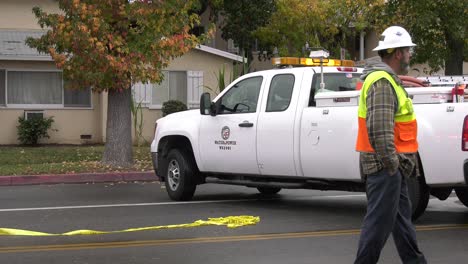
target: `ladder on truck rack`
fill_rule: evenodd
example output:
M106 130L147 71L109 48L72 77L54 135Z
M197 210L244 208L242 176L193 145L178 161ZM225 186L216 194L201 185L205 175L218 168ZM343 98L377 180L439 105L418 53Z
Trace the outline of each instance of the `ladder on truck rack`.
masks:
M432 86L445 86L454 85L459 82L464 84L468 84L468 76L464 75L460 75L456 76L435 76L421 77L417 77L417 79L419 79L425 82L429 82Z
M450 85L445 87L425 87L424 89L418 88L408 88L406 89L414 104L434 104L449 103L453 102L452 88ZM318 93L313 97L316 102L316 108L325 107L334 107L353 106L357 106L359 101L360 91L332 91L330 92ZM464 101L468 103L468 100Z

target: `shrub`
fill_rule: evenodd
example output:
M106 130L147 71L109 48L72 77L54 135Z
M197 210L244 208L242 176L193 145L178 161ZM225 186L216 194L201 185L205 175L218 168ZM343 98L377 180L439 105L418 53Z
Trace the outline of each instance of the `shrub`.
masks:
M173 113L187 110L187 106L182 102L177 100L171 100L164 102L162 106L162 112L163 116L169 115L169 114Z
M37 145L39 138L50 138L47 131L51 128L53 121L54 123L53 117L46 118L40 117L35 117L27 119L23 117L19 117L18 121L19 125L17 126L18 132L18 139L22 144L27 145Z

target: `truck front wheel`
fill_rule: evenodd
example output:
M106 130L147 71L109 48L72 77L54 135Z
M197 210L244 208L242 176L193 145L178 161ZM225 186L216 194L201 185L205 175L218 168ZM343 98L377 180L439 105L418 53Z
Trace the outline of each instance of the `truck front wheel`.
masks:
M427 207L429 200L430 193L423 176L418 177L412 177L407 179L407 182L409 197L411 203L412 211L412 219L413 221L420 217L424 212Z
M454 189L458 198L461 203L467 207L468 207L468 187L459 187Z
M196 188L194 171L195 173L195 167L193 161L190 156L186 153L178 149L173 149L168 152L167 159L165 178L165 182L166 190L169 196L172 200L181 201L190 200L193 196Z

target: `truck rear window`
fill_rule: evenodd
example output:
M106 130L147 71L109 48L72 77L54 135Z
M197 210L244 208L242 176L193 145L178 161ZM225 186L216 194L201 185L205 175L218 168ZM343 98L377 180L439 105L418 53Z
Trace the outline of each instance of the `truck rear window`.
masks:
M325 86L323 92L332 91L336 92L337 91L352 91L356 90L356 86L358 82L361 82L360 77L362 73L323 73ZM320 92L320 87L321 79L320 74L315 74L312 84L312 89L315 89L315 93Z

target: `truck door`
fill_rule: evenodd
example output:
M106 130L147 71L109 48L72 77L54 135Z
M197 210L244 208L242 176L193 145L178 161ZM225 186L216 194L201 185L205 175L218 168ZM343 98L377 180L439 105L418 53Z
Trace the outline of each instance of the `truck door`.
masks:
M215 116L206 115L202 116L199 139L199 149L204 171L213 172L248 174L259 174L259 169L257 164L256 145L257 118L259 106L260 92L263 80L263 76L255 76L241 80L233 85L217 100L220 100L220 112Z
M267 98L266 105L261 107L266 110L260 112L257 129L257 142L258 164L261 174L266 175L289 176L297 175L294 160L294 130L295 114L299 87L301 82L300 75L296 76L292 73L276 74L272 78L269 87L265 90Z
M359 74L333 73L326 75L325 79L331 82L325 87L330 92L320 92L317 78L314 78L309 106L303 110L301 125L300 148L300 155L303 173L304 176L316 178L342 180L353 180L360 181L359 160L359 155L355 150L355 145L357 134L357 110L358 94L352 89L344 89L347 83L358 77L359 79ZM332 81L339 84L333 85Z

